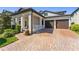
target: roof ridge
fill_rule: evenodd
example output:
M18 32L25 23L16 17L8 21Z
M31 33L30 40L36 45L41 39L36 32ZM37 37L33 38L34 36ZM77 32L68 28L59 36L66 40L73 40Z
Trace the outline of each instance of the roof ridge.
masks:
M51 12L67 12L65 11L50 11L46 10L44 11Z

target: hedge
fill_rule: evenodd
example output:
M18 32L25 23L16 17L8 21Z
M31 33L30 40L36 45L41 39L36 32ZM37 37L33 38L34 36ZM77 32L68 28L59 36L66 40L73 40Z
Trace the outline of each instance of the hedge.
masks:
M71 30L74 31L79 32L79 24L72 24L71 26Z

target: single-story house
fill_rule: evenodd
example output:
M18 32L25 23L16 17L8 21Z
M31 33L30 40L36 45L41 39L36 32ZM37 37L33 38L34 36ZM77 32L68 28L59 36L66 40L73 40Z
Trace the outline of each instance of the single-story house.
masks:
M20 8L19 10L12 15L11 24L12 25L20 24L21 26L21 32L26 31L24 30L28 29L31 35L32 33L40 30L41 29L49 28L56 29L68 29L73 21L72 22L72 18L76 17L74 16L71 17L71 15L72 15L77 11L73 12L70 16L70 14L66 14L66 11L60 11L58 12L46 11L47 10L38 12L37 11L31 8Z
M45 26L44 16L39 13L33 9L31 8L23 9L25 8L20 8L17 12L12 15L11 24L12 25L16 25L17 24L21 25L21 32L25 31L27 28L31 34L32 33L44 28Z

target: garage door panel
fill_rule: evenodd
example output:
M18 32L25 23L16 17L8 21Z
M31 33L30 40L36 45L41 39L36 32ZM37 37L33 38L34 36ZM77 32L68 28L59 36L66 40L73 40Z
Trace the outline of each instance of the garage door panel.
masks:
M56 28L59 29L68 29L69 25L69 21L67 20L57 20L56 23Z

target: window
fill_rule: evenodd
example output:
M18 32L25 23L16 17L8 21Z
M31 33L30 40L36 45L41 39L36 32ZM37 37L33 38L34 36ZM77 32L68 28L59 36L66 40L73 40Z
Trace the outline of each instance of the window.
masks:
M36 17L37 23L38 26L40 23L40 18L38 17Z
M21 19L19 19L19 26L21 23Z
M27 25L27 21L25 19L25 28Z
M79 9L77 13L78 15L79 13Z
M75 14L77 15L77 11Z
M44 16L48 16L48 13L44 13Z
M44 20L42 18L42 25L44 25L44 22L43 24Z
M15 19L13 19L14 25L16 24Z
M34 21L33 21L35 25L39 25L40 23L40 17L34 16L33 17Z

